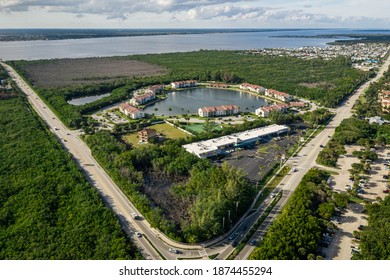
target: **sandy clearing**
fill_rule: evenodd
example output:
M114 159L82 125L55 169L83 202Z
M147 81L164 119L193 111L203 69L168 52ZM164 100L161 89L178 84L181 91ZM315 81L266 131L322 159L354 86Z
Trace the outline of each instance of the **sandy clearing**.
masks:
M32 81L34 86L49 88L54 87L60 87L73 85L92 84L107 82L122 78L131 78L134 76L153 76L166 74L167 70L163 67L135 60L132 60L125 57L104 57L102 58L90 58L68 59L59 59L43 61L32 61L23 67Z
M348 260L352 257L351 246L358 247L358 243L353 237L352 232L358 229L359 225L367 225L367 216L361 212L365 209L362 204L351 203L348 209L340 218L340 223L332 241L328 248L322 248L326 256L326 259L343 260ZM387 194L383 193L387 183L387 181L383 179L383 175L390 173L384 169L384 163L388 153L390 152L390 149L381 148L377 150L379 159L371 165L372 168L368 177L369 189L364 189L365 193L359 196L367 200L374 201L379 197L384 198ZM338 166L343 168L341 169L338 175L332 175L332 186L335 191L342 192L346 192L345 187L347 185L353 185L349 180L349 174L348 170L354 162L359 162L359 159L351 155L354 150L360 150L361 146L346 146L347 154L338 159Z

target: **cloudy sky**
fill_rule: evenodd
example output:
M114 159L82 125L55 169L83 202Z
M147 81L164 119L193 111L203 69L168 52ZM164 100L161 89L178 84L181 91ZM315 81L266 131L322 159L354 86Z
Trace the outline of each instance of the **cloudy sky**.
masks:
M390 0L303 0L299 1L285 0L156 0L16 0L0 0L0 28L133 28L271 28L291 28L300 27L304 28L333 27L372 28L390 28Z

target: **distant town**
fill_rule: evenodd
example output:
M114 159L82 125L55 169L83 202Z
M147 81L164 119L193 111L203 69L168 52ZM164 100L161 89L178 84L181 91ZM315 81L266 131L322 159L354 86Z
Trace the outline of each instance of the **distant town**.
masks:
M302 47L294 49L288 48L278 48L254 50L248 51L247 53L255 55L263 55L295 57L305 59L310 59L321 58L328 60L341 56L351 57L353 63L353 67L364 71L368 71L377 67L378 67L378 62L385 58L390 49L389 44L380 43L374 44L370 43L359 43L351 45L338 45L322 47Z

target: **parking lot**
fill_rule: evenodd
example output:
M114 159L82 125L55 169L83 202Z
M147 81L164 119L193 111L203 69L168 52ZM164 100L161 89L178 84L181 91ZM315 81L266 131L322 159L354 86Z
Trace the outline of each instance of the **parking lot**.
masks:
M221 161L214 163L220 165L224 160L230 165L243 169L246 173L248 178L251 182L255 183L262 179L266 173L270 171L275 164L280 162L281 157L291 148L293 144L297 142L300 137L299 133L294 134L294 135L278 137L271 139L265 143L256 145L252 148L244 149L237 149L229 154Z
M337 229L328 247L324 246L321 252L325 253L325 259L347 260L351 259L353 251L358 251L359 245L357 240L353 238L353 231L359 230L359 227L368 225L367 216L363 211L364 209L363 204L355 203L351 203L348 208L339 218L339 222L336 221ZM382 177L390 172L385 167L385 159L390 158L386 155L390 152L390 148L380 148L376 150L379 159L371 164L371 169L365 180L366 182L365 187L362 188L363 193L359 193L359 197L371 202L375 202L378 197L382 199L389 194L383 192L387 187L388 181ZM350 175L348 171L351 167L352 163L359 162L357 158L352 155L353 150L360 150L361 146L346 146L347 154L341 157L338 162L338 166L342 167L338 175L333 175L331 185L335 191L347 193L346 186L353 184L349 180Z

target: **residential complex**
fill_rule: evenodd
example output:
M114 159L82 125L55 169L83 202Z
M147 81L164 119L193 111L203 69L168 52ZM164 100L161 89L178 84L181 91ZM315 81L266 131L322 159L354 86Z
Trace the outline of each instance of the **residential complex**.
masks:
M187 81L182 81L172 82L171 85L172 88L181 88L196 87L197 85L197 81L193 80L185 80Z
M196 155L200 158L206 158L218 155L223 153L232 148L247 146L266 139L270 137L279 135L288 132L289 128L286 126L273 124L275 125L268 126L254 129L230 135L189 144L183 145L183 148L187 151Z
M328 60L341 56L351 57L353 64L352 66L363 71L367 71L378 66L378 62L386 57L387 53L390 51L390 47L388 44L380 43L372 44L374 43L358 43L360 44L346 45L340 45L321 47L303 47L294 49L288 48L281 48L263 49L248 51L251 55L282 56L295 57L303 59L312 59L321 58Z
M383 91L379 94L381 103L382 110L385 112L390 112L390 91L386 90L384 91Z
M150 94L150 93L155 94L156 94L164 90L164 85L160 84L156 85L155 85L148 87L145 91L145 93Z
M150 101L155 99L156 97L155 93L151 92L149 93L148 93L136 96L131 99L130 100L130 104L136 106L144 104Z
M266 89L265 92L265 96L266 96L285 102L289 101L293 98L289 94L275 90L271 89Z
M230 115L238 114L239 110L238 106L234 105L223 105L219 106L214 106L199 108L198 111L199 116L204 117L214 117Z
M229 88L230 86L229 84L219 83L210 83L206 85L208 86L206 87L217 88Z
M137 108L136 108L132 106L127 103L123 103L119 105L119 111L126 115L127 116L131 117L133 119L137 119L145 117L145 113Z
M271 112L275 111L280 112L286 112L289 106L286 104L276 104L274 105L261 107L257 109L256 108L255 114L258 116L264 117L268 117Z
M255 85L247 83L244 83L240 85L240 89L247 90L258 93L260 94L260 93L264 94L266 91L267 90L263 87L258 85Z

